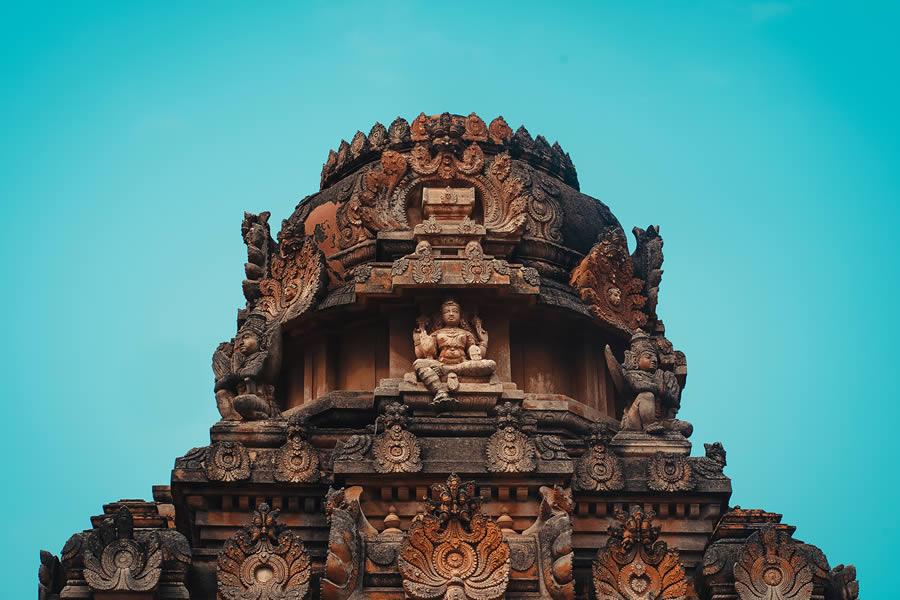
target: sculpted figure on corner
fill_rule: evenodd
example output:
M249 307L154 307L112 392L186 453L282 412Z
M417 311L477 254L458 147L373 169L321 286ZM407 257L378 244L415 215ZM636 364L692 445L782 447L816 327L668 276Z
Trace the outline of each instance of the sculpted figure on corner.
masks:
M659 369L659 356L654 340L639 328L631 338L631 348L625 352L625 365L619 364L608 345L605 350L607 362L613 381L619 393L627 398L634 398L626 409L622 421L622 430L641 431L652 434L661 434L668 430L678 432L688 437L694 429L690 423L675 418L680 405L681 388L673 372Z
M277 342L274 346L271 338L278 337L267 334L265 317L255 313L249 315L234 340L220 344L213 356L213 369L216 377L215 390L217 405L223 420L259 420L277 416L279 412L274 402L274 387L268 383L277 354Z
M462 317L459 302L449 297L442 304L440 317L434 324L433 329L429 332L429 319L421 316L417 321L418 325L413 332L416 357L413 366L417 377L434 395L434 403L451 401L450 392L458 388L459 376L477 377L488 376L494 373L496 366L495 361L483 358L487 351L488 335L477 316L472 316L470 323Z

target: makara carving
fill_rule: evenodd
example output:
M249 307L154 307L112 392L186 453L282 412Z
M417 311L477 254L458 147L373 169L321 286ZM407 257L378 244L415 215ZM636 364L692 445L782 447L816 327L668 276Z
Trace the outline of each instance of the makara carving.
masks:
M312 483L318 481L321 476L319 452L306 440L306 421L302 415L293 415L289 422L287 433L287 442L275 453L275 468L274 477L276 481L295 483Z
M695 485L690 464L685 456L673 453L655 452L648 461L648 477L647 484L650 489L664 492L687 491L694 489Z
M575 591L573 569L574 552L572 546L572 531L571 516L575 505L570 493L559 486L550 487L540 486L541 501L538 517L533 525L524 531L522 535L533 535L537 536L540 552L539 562L542 583L548 596L554 600L573 600Z
M84 577L93 592L150 592L158 587L162 570L163 554L161 550L159 537L154 533L143 539L135 539L132 513L127 506L122 506L114 519L108 518L104 519L99 528L93 531L87 541L87 548L84 553Z
M432 319L423 316L417 320L418 326L413 332L416 358L413 364L416 376L434 396L434 403L453 401L450 392L457 390L460 376L483 377L493 374L496 368L496 362L485 358L489 337L477 315L466 318L462 317L459 302L449 297L442 304L440 316Z
M398 555L398 564L405 593L411 600L498 600L504 596L509 580L509 547L497 525L480 511L481 497L476 495L474 482L463 482L453 473L445 484L432 485L432 498L426 502L427 513L413 523Z
M711 444L704 443L705 452L706 456L696 459L695 464L696 470L700 476L706 479L727 479L727 475L724 475L723 470L726 465L726 453L723 446L720 442L715 442Z
M62 589L66 581L64 569L58 557L50 552L41 549L40 556L41 563L38 571L39 587L38 600L52 600Z
M321 599L326 600L346 600L352 597L361 597L361 582L366 539L377 534L376 530L371 526L363 513L359 503L359 498L363 490L359 485L347 489L329 490L326 501L326 515L330 524L328 547L324 576L321 581Z
M651 226L645 230L638 227L633 228L633 234L636 240L636 247L630 258L634 267L634 276L643 282L642 295L647 299L642 308L649 321L657 321L656 309L659 289L663 272L662 268L663 260L663 240L659 233L659 226Z
M250 525L244 527L226 541L218 558L217 569L218 595L223 600L302 600L307 597L311 572L309 557L301 539L276 520L280 511L262 503L255 511Z
M652 525L653 511L645 512L637 505L633 505L629 514L618 510L615 517L622 525L609 527L609 536L606 546L599 551L593 565L593 584L597 600L685 600L687 592L685 573L677 552L668 549L666 543L658 539L660 528Z
M508 402L496 408L498 430L488 440L486 447L486 468L492 472L531 472L536 468L535 456L536 452L534 442L520 430L522 423L522 411L520 407Z
M591 426L591 432L586 441L587 449L577 462L574 483L575 489L589 491L601 491L620 490L624 488L624 481L622 461L613 452L608 446L615 432L609 424L599 423Z
M250 476L250 457L245 447L239 442L224 441L216 443L207 448L204 460L206 474L209 480L228 482L248 480Z
M414 435L406 429L408 422L407 413L409 408L402 404L394 402L385 407L385 412L380 419L386 431L378 436L373 445L374 468L380 473L405 472L419 472L422 468L419 444Z
M674 418L680 407L681 389L677 377L672 371L660 369L657 345L652 338L640 329L631 337L631 348L625 352L625 365L620 364L607 344L606 349L606 359L613 383L620 394L630 401L622 420L622 430L643 431L653 434L660 434L671 430L689 436L693 428L690 424Z
M270 257L275 247L275 243L271 236L268 220L270 216L269 211L256 214L245 212L241 228L242 236L247 247L248 260L245 264L245 272L246 278L243 282L242 286L244 294L250 308L261 296L259 283L265 276L268 270Z
M770 524L750 536L734 566L735 589L741 600L810 600L813 590L813 577L808 558L791 536Z
M583 301L595 317L624 331L631 331L645 324L648 317L641 310L647 300L641 293L644 282L634 276L634 269L632 261L627 251L627 242L621 228L611 226L603 230L599 236L598 241L571 274L570 283L580 294Z

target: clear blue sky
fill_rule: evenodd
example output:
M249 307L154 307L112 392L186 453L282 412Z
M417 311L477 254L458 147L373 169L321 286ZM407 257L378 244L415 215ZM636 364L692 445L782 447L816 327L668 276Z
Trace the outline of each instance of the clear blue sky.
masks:
M6 544L2 551L11 598L34 595L39 547L55 552L109 500L150 496L152 484L167 483L174 457L208 441L208 427L217 419L209 360L216 344L232 335L245 255L239 229L243 210L270 210L277 225L305 195L315 192L328 149L378 121L444 111L497 117L558 142L572 155L584 191L608 203L625 228L661 224L666 257L659 309L674 343L687 353L690 373L681 416L695 424L695 455L708 441L723 441L734 486L733 504L782 512L801 538L822 547L832 564L855 562L866 599L889 596L889 535L897 533L888 503L898 494L898 446L896 274L900 140L897 3L796 2L536 3L219 3L5 3L0 10L0 193L9 225L2 237L3 305L10 331L2 351L7 411L2 439Z

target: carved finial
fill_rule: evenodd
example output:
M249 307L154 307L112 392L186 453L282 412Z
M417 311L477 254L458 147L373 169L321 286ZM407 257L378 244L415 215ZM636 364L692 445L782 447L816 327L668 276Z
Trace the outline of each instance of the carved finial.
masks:
M162 571L162 555L159 538L155 533L141 539L135 539L131 512L129 508L123 504L114 518L104 518L101 528L93 532L88 542L88 548L84 554L84 577L92 591L148 592L157 589Z

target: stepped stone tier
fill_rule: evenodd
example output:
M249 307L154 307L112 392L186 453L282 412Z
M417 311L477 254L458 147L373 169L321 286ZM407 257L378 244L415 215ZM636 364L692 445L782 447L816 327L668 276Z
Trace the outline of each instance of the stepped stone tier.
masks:
M778 514L729 506L731 487L723 444L706 442L704 456L691 456L691 424L677 418L687 375L686 358L668 339L656 309L664 259L659 227L635 228L633 253L622 227L604 203L580 192L574 165L560 147L503 121L441 114L360 131L326 158L319 192L305 198L272 238L268 213L245 214L241 229L248 255L235 332L213 354L214 398L222 418L210 428L210 444L176 457L169 486L153 486L153 501L123 500L105 506L90 528L71 537L59 556L41 552L39 599L337 600L664 599L852 600L859 595L853 566L830 566L820 549L796 539Z

